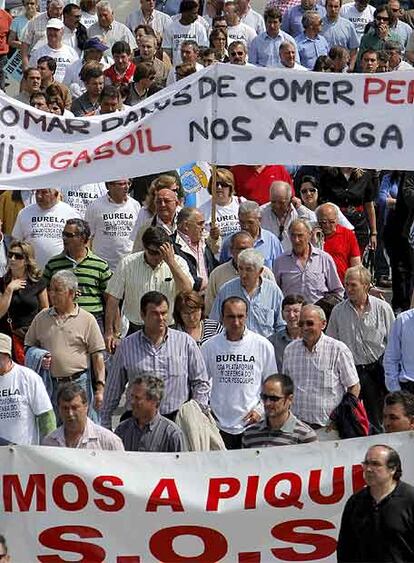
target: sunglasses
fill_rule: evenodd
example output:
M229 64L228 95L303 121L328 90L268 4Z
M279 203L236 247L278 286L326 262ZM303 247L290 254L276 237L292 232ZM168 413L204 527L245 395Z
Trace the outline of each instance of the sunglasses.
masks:
M238 56L236 55L241 56L242 56L246 53L243 51L236 51L229 53L229 56L231 57Z
M74 238L79 237L79 234L77 233L72 233L64 231L62 232L62 236L63 238L67 238L71 239Z
M376 19L378 21L388 22L389 21L389 17L387 17L377 16Z
M8 258L15 258L17 260L23 260L25 258L23 254L22 253L12 252L14 251L9 251L8 254Z
M223 188L231 188L233 187L232 184L227 183L223 181L217 180L216 184L217 184L218 187L219 185Z
M301 189L301 194L314 193L317 191L316 188L306 188L302 190Z
M273 402L271 403L276 403L285 398L285 397L282 396L282 397L274 395L269 395L261 392L260 397L263 402L268 401Z

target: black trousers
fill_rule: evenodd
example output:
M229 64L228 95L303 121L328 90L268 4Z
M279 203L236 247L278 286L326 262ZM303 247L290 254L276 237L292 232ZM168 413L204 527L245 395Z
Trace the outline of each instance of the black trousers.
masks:
M243 433L237 434L230 434L220 429L220 433L225 445L227 450L241 449L242 445L242 439Z
M387 391L385 384L384 370L381 359L371 364L359 365L356 366L360 381L361 387L360 397L364 404L369 421L374 427L381 431L382 427L384 401Z

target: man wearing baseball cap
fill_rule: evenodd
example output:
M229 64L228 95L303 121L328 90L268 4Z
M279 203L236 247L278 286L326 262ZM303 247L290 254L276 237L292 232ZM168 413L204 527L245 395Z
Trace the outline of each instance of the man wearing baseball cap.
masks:
M52 18L47 21L46 29L47 43L34 50L30 58L29 66L36 67L39 58L45 56L49 56L55 59L57 64L55 74L54 76L56 81L61 82L63 81L67 67L79 59L78 53L70 46L63 44L62 40L64 31L64 25L61 19Z
M8 335L0 333L0 430L1 438L20 445L37 445L43 437L56 428L56 421L52 406L44 384L40 376L32 370L13 362L11 358L12 348L12 340Z

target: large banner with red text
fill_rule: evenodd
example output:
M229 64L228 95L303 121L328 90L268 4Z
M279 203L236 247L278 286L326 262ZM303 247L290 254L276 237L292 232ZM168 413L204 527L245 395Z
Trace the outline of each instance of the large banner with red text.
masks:
M137 105L115 113L87 118L65 118L40 111L6 96L0 94L0 189L59 187L145 175L173 169L192 161L203 161L224 165L243 164L304 164L361 167L375 169L412 169L412 148L414 144L414 71L369 75L332 74L216 64L179 81Z
M227 452L160 454L105 452L39 447L0 447L1 486L0 531L6 538L13 561L20 563L58 563L62 562L107 563L217 563L261 563L299 561L334 562L337 538L342 510L347 499L363 486L361 462L369 445L383 443L391 445L401 454L404 480L414 485L413 433L400 433L345 441Z

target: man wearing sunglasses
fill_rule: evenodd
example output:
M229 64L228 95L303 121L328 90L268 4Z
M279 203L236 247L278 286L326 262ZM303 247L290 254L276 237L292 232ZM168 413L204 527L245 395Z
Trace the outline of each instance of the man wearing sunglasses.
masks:
M264 406L265 418L261 421L246 428L242 440L242 447L247 448L270 447L274 446L293 445L301 443L307 443L316 441L317 437L315 431L306 424L300 421L291 411L291 407L294 397L294 387L292 379L288 375L282 374L275 374L267 377L262 385L262 390L260 396Z

